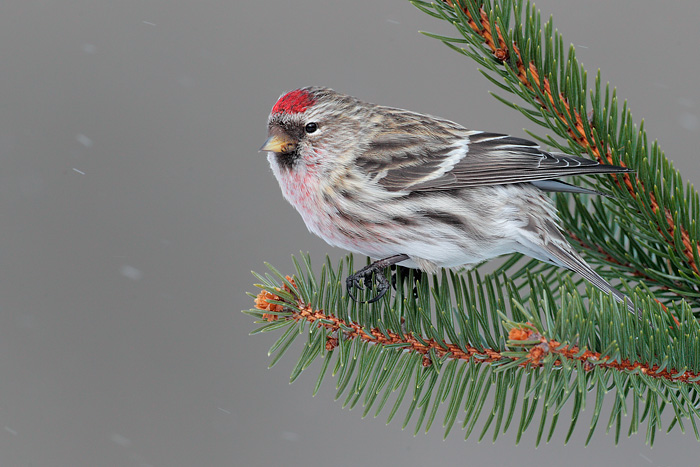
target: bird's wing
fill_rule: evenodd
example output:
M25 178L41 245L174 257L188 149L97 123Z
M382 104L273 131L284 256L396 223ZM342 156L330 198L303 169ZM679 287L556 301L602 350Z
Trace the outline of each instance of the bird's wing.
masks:
M460 131L453 127L441 134L422 132L377 134L368 149L356 162L365 170L374 176L379 184L391 191L438 191L492 185L533 182L575 175L630 172L627 168L599 163L594 160L558 153L552 153L542 150L537 143L508 135L464 130ZM552 185L555 192L562 187Z

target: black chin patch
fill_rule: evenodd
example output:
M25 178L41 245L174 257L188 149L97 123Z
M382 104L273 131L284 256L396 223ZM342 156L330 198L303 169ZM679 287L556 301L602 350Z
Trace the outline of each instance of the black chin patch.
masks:
M275 153L276 160L279 166L285 169L289 170L293 169L300 155L296 149L295 151L282 153Z

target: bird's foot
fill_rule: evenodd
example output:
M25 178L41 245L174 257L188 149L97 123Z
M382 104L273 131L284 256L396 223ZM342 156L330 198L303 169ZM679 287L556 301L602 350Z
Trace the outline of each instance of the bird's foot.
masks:
M390 288L389 282L383 273L383 268L377 268L373 263L347 277L346 284L348 294L354 301L359 302L373 303L381 299ZM372 289L375 282L377 294L373 297L365 301L359 300L353 293L353 289L361 290L367 288Z
M372 263L346 278L346 286L348 294L354 301L359 302L373 303L381 299L390 288L390 283L382 272L385 268L410 258L406 254L401 254L379 260ZM361 290L366 288L368 289L372 288L376 286L377 295L365 301L358 300L353 293L353 289Z

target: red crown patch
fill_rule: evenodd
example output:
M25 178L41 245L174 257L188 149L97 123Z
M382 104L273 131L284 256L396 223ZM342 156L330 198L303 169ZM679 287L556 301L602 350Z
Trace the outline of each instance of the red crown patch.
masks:
M281 97L274 106L272 110L273 113L302 113L316 101L309 92L304 90L294 90Z

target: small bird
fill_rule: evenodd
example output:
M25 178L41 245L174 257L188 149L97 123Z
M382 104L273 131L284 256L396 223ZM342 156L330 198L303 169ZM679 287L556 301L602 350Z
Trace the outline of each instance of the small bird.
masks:
M517 252L576 272L601 290L623 303L626 297L593 270L565 239L560 230L555 207L545 192L601 193L556 180L564 176L631 172L627 168L599 163L591 159L545 151L532 141L502 134L471 130L443 118L365 102L324 87L306 87L283 94L274 105L268 119L268 138L259 151L264 151L284 196L299 212L309 230L330 244L378 260L346 278L348 294L354 299L353 290L376 284L377 295L368 302L379 300L390 287L382 269L395 264L434 273L441 267L470 267L497 256ZM637 312L628 301L629 311Z

